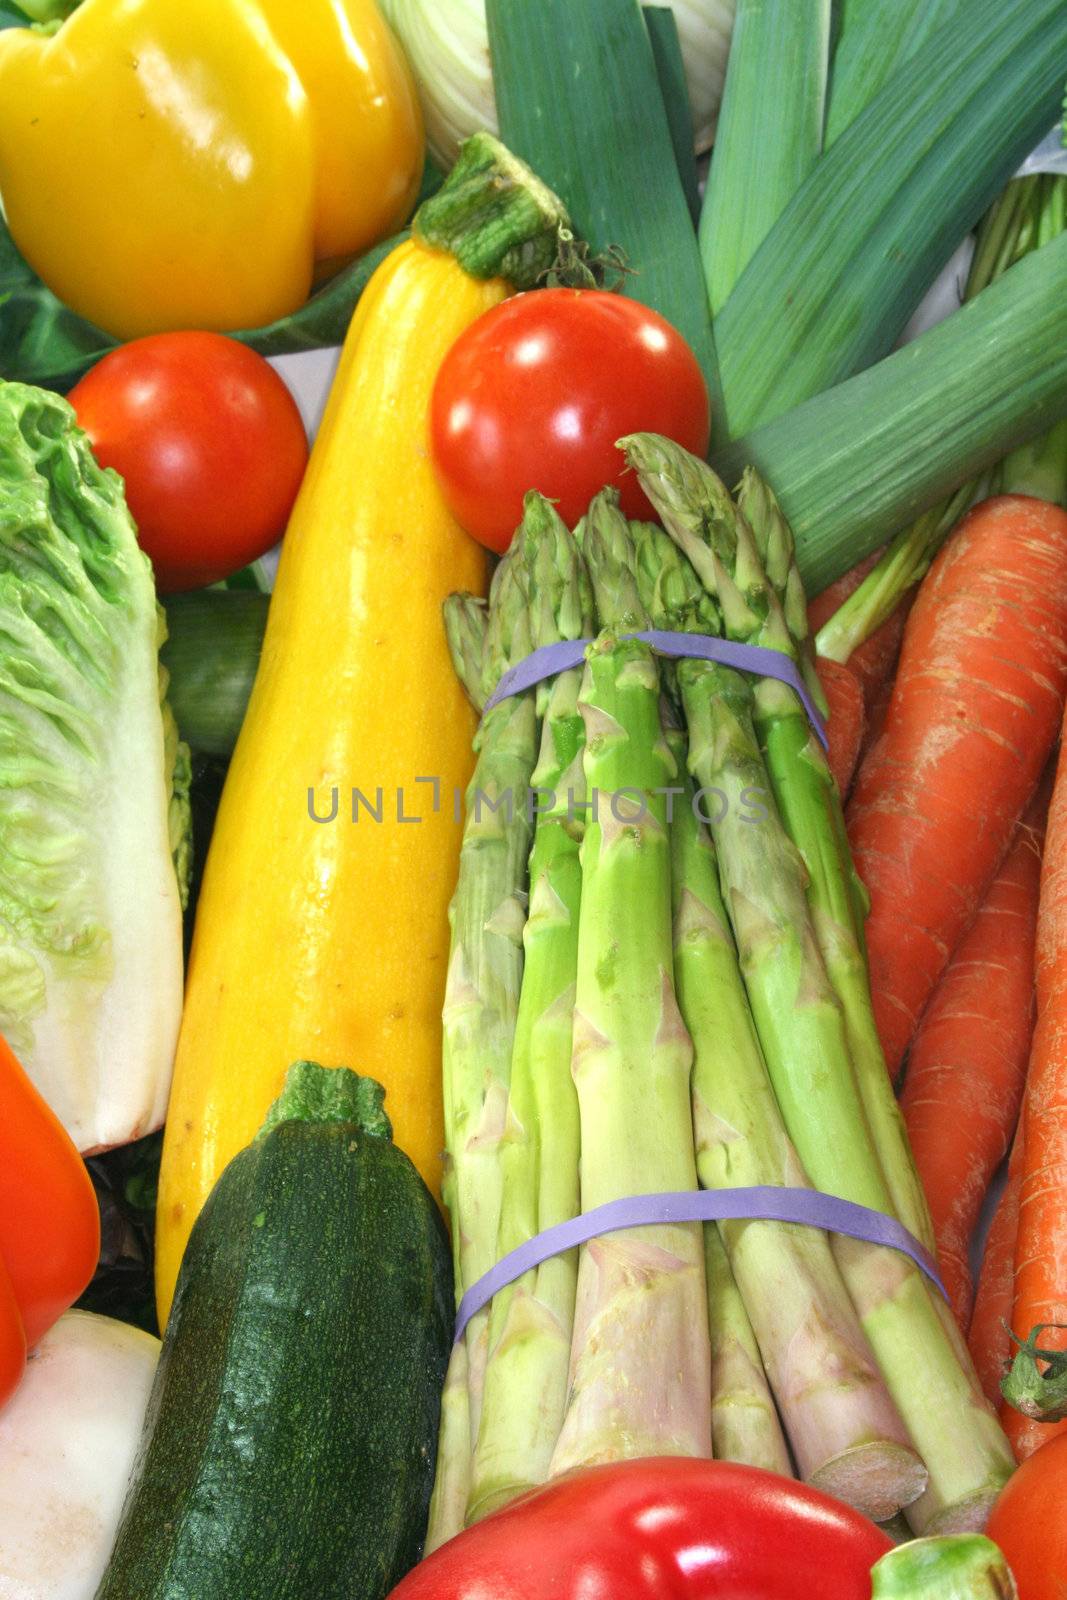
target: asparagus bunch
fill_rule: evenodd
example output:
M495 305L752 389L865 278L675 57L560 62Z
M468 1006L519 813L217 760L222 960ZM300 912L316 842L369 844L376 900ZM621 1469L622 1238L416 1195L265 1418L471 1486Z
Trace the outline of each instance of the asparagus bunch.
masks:
M458 673L480 706L504 670L535 646L602 630L578 669L505 702L484 716L468 807L445 1012L446 1179L461 1290L522 1241L583 1209L650 1190L810 1183L894 1215L922 1236L929 1224L873 1030L863 944L864 893L853 871L835 788L794 690L692 658L663 668L634 633L651 626L717 634L788 654L814 683L790 529L765 485L747 475L739 511L709 468L665 441L635 435L627 450L668 529L625 521L610 491L596 499L574 540L540 496L528 496L523 526L495 579L489 605L456 597L446 618ZM471 1323L448 1373L431 1544L547 1477L580 1465L638 1454L720 1454L802 1474L882 1520L904 1506L919 1532L976 1525L1010 1466L1005 1443L977 1388L949 1316L904 1256L800 1226L751 1220L714 1227L662 1223L614 1233L529 1272ZM502 803L530 791L532 807Z
M583 725L577 702L583 671L577 667L538 685L536 705L542 724L539 758L531 780L537 815L529 866L530 904L524 935L525 965L513 1046L506 1135L501 1154L502 1204L497 1240L497 1257L580 1211L578 1102L571 1074L572 1037L582 880L579 852L584 820ZM550 1259L495 1296L490 1315L488 1363L467 1516L472 1522L547 1478L566 1404L578 1254L573 1251ZM594 623L590 582L573 538L547 500L530 495L520 538L528 577L532 647L588 636Z
M927 1479L880 1374L824 1233L801 1226L756 1221L722 1225L729 1259L802 1476L883 1521L919 1495ZM784 1127L760 1047L721 894L714 846L698 817L691 785L675 807L672 829L676 972L683 1013L695 1044L693 1099L700 1180L709 1189L756 1185L806 1186L809 1181ZM717 632L719 611L708 599L691 565L661 529L646 525L636 530L637 568L655 627ZM756 768L741 825L759 840L759 810L770 797L762 773ZM735 742L727 700L711 700L715 742L725 747ZM741 694L746 682L729 669L708 664L701 675ZM721 810L726 801L707 796L707 813ZM682 681L698 663L680 663Z
M857 930L859 899L824 759L793 690L775 679L744 679L712 664L688 660L678 667L690 738L690 768L700 785L721 790L725 799L712 824L728 910L753 1015L784 1121L809 1177L823 1190L896 1216L890 1173L900 1194L907 1188L894 1142L874 1143L886 1122L872 1127L869 1059L856 1061L853 1051L863 1047L860 991L867 982ZM917 1269L898 1253L840 1238L835 1249L849 1291L894 1400L928 1472L928 1487L908 1514L920 1533L979 1527L1011 1466L1010 1452L991 1412L982 1401L969 1364ZM750 529L709 467L663 439L638 434L622 442L665 526L718 603L728 637L797 654ZM757 828L743 822L746 791L765 791L765 822Z
M450 911L452 935L443 1012L443 1088L446 1146L443 1192L451 1215L458 1296L494 1264L502 1193L501 1143L505 1132L512 1049L522 972L522 938L526 915L525 881L530 829L526 808L515 800L527 792L536 756L536 710L530 692L503 701L485 716L475 739L476 764L469 788L459 876ZM495 572L484 629L478 603L463 597L447 609L446 626L458 673L479 711L506 670L530 653L528 576L520 549L509 554ZM488 1313L483 1311L469 1323L464 1344L455 1348L446 1381L437 1471L427 1544L432 1549L463 1528L469 1491L471 1456L478 1429L488 1336Z
M871 1135L898 1219L936 1256L936 1243L926 1198L910 1149L905 1124L888 1075L872 1007L863 929L869 901L853 867L840 795L821 753L807 729L804 764L796 755L807 725L794 698L790 721L761 711L757 688L757 729L789 834L801 851L808 873L808 897L830 979L842 1007L854 1067ZM775 518L792 550L793 535L770 489L751 471L745 479L758 487L746 500L742 484L737 525L740 538L745 536L747 504L754 539L759 547L761 520ZM972 1404L986 1410L971 1358L946 1300L927 1286L927 1293L956 1357L972 1385ZM802 647L786 617L784 630L770 617L761 639L749 634L747 642L763 642L797 658ZM741 621L738 638L746 638Z

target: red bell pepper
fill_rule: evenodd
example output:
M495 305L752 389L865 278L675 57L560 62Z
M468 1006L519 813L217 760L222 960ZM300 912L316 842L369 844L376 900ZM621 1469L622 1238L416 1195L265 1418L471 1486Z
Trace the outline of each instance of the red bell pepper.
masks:
M871 1600L871 1565L893 1547L891 1541L872 1523L843 1504L798 1482L753 1467L684 1458L655 1458L597 1467L561 1478L525 1496L449 1541L413 1570L392 1593L395 1600L693 1600Z
M83 1291L95 1271L100 1245L99 1209L87 1169L63 1127L33 1086L6 1042L0 1037L0 1406L18 1384L27 1352Z
M4 1404L17 1387L22 1375L26 1359L26 1340L18 1305L10 1278L0 1257L0 1407Z

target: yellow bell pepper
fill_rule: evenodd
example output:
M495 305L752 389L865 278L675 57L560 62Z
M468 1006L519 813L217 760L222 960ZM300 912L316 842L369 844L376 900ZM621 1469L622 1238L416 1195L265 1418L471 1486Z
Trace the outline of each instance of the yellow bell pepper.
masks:
M86 0L56 29L13 28L0 32L0 197L14 241L41 278L73 310L119 338L188 327L222 331L260 326L295 310L307 297L317 271L361 252L400 226L410 212L423 171L423 130L413 80L402 54L373 0Z

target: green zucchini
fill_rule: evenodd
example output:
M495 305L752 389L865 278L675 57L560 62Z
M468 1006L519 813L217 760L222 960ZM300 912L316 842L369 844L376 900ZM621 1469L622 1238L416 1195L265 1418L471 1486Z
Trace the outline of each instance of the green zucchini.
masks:
M348 1070L296 1063L256 1140L227 1165L194 1228L183 1261L127 1502L97 1600L380 1600L420 1556L432 1484L441 1389L451 1343L454 1307L449 1245L438 1209L408 1158L393 1145L380 1085Z
M161 650L161 660L169 675L167 694L182 739L199 754L230 757L243 721L259 660L270 598L269 594L248 590L203 590L166 597L165 608L168 636Z

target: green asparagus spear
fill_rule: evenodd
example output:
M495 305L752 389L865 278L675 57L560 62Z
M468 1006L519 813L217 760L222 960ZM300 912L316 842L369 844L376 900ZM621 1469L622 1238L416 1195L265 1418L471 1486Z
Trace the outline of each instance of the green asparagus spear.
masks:
M453 668L474 708L480 714L492 687L485 684L486 647L489 613L487 600L465 593L454 593L446 599L443 610L446 636Z
M789 1477L795 1474L756 1337L739 1291L717 1225L705 1224L703 1230L711 1349L712 1437L715 1458L758 1467Z
M878 1521L886 1519L920 1495L927 1480L861 1328L825 1233L798 1225L752 1222L724 1224L721 1230L737 1280L759 1336L759 1345L802 1476ZM770 1184L807 1187L807 1176L782 1122L755 1031L721 895L713 847L686 797L675 809L672 832L675 873L675 959L681 1006L696 1047L693 1092L699 1174L708 1188ZM763 825L750 820L749 829L758 833Z
M855 887L841 881L841 837L825 811L824 758L810 730L801 749L775 741L772 762L766 766L753 722L757 715L767 740L775 723L797 724L794 691L773 679L744 679L713 664L687 660L679 669L690 737L690 767L698 782L723 794L711 825L750 1004L787 1129L811 1179L822 1189L891 1215L895 1209L868 1123L841 1004L826 970L825 950L838 970L837 943L855 918ZM908 1515L917 1531L961 1531L980 1526L1012 1465L1007 1443L917 1269L898 1253L839 1238L835 1253L884 1377L929 1474L929 1487ZM766 579L752 535L711 469L668 441L637 434L621 443L665 525L717 599L728 635L766 644L789 639L777 598ZM821 811L811 799L809 820L824 823L802 856L782 819L797 817L796 793L823 797ZM808 908L808 868L819 873L837 909L830 918ZM746 825L742 813L753 789L769 790L762 826Z
M450 911L452 935L443 1012L443 1079L446 1149L443 1192L452 1220L458 1296L495 1263L502 1183L500 1145L504 1133L513 1036L521 982L526 866L531 831L525 801L536 756L537 726L534 696L530 691L503 701L485 716L476 736L476 766L468 791L459 876ZM456 1366L463 1359L455 1352L449 1380L449 1427L442 1432L428 1542L430 1549L456 1533L455 1511L466 1502L470 1458L480 1421L476 1404L487 1352L488 1311L471 1319L466 1335L468 1429L454 1426L463 1409ZM526 576L520 551L513 547L494 574L480 678L483 703L504 671L530 653ZM452 608L453 641L477 645L478 627L461 628L458 608ZM472 659L459 675L466 685L476 686L480 675Z
M809 876L808 897L830 979L843 1009L850 1050L869 1126L895 1210L901 1221L934 1252L936 1247L927 1201L910 1149L904 1121L890 1083L873 1013L865 951L864 924L869 901L852 863L840 797L822 751L813 738L804 710L791 690L764 680L755 690L755 723L787 830L800 851ZM733 637L769 646L797 658L797 645L782 614L758 597L758 577L751 586L754 611L766 610L765 620L749 631L740 616ZM733 523L740 542L748 533L742 517ZM778 508L769 489L764 488L764 502Z
M858 1321L825 1236L805 1227L756 1222L726 1225L720 1230L802 1475L875 1517L884 1517L916 1497L926 1480ZM805 1186L808 1181L783 1126L757 1038L721 896L712 844L696 815L691 787L676 802L671 825L675 920L675 965L682 1011L694 1041L693 1099L699 1179L709 1189L766 1184ZM637 524L629 529L638 588L653 627L717 632L718 614L688 561L659 527ZM620 563L623 538L618 523L601 517L602 536L613 533Z
M585 736L577 701L583 670L576 667L537 687L542 728L540 755L532 780L537 816L530 862L530 907L524 936L525 962L513 1050L506 1138L502 1148L503 1200L496 1250L499 1258L544 1229L576 1215L580 1209L578 1102L570 1070L581 882L579 854L585 794L581 755ZM488 1363L467 1520L475 1521L546 1478L565 1410L577 1270L577 1251L552 1258L497 1294L491 1310ZM523 532L533 647L589 635L593 628L592 596L587 575L573 538L547 501L530 497Z
M670 865L664 790L675 774L660 722L658 672L647 644L608 633L590 646L580 702L586 732L585 773L591 801L581 855L583 875L572 1065L580 1104L583 1210L632 1194L697 1188L688 1079L693 1051L675 1000L672 969ZM702 1236L699 1225L655 1224L600 1237L581 1249L569 1402L551 1473L609 1460L669 1454L706 1457L711 1454L710 1358ZM588 526L582 548L596 585L596 536Z
M764 682L755 691L755 722L785 826L805 861L814 924L832 985L843 1008L849 1047L869 1128L896 1215L936 1256L936 1243L925 1194L915 1166L900 1109L889 1080L872 1007L864 940L868 898L854 871L839 794L820 748L815 744L799 701L788 691ZM768 587L754 568L748 592L752 612L766 619L752 632L740 611L735 614L736 638L777 648L796 659L801 649L781 611L776 613ZM960 1365L971 1384L974 1405L985 1406L972 1361L952 1312L942 1297L928 1287L931 1302ZM792 547L792 533L767 485L747 499L753 517L776 517L785 541ZM747 539L748 526L743 515L733 519L732 527L740 544ZM726 496L725 537L729 541L731 523ZM755 473L747 478L759 486Z
M777 599L790 634L797 646L797 656L807 690L822 715L827 715L828 707L815 665L814 644L809 632L807 600L796 559L795 544L792 530L768 486L752 469L746 468L737 491L738 508L752 530L761 563Z

